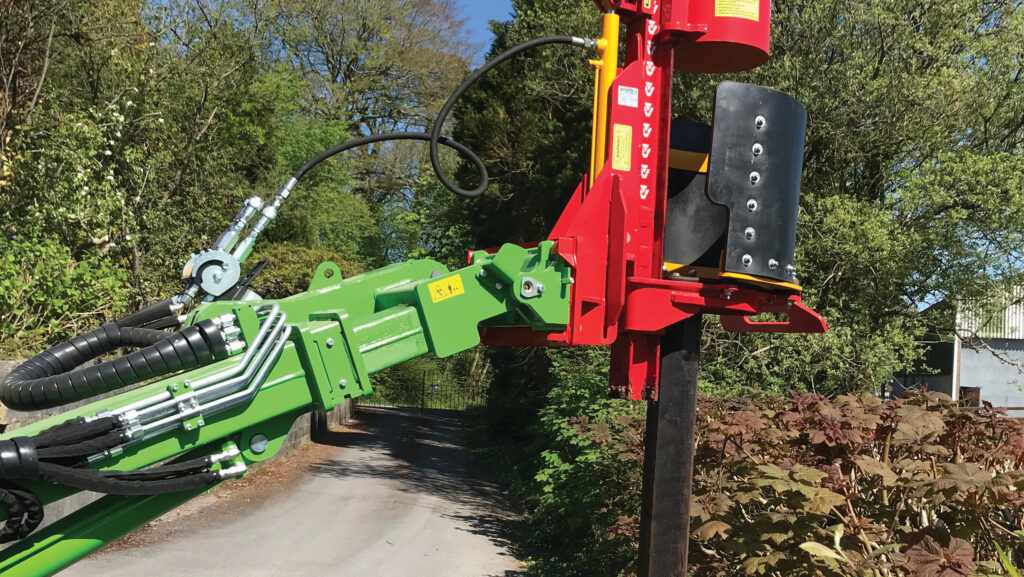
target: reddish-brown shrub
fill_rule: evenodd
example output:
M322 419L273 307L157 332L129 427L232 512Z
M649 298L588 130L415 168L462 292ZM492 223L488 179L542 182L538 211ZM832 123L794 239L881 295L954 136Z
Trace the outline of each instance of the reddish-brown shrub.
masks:
M1007 566L1024 558L1024 423L989 405L977 410L961 407L942 394L923 393L886 403L870 395L841 396L831 401L818 394L795 392L787 399L705 399L699 404L698 453L694 479L691 569L698 575L877 575L939 577L1007 574ZM620 463L638 465L642 455L642 419L626 420L606 444ZM635 541L637 520L634 512L622 515L609 538ZM1006 554L1001 564L998 549ZM604 431L597 443L609 437Z

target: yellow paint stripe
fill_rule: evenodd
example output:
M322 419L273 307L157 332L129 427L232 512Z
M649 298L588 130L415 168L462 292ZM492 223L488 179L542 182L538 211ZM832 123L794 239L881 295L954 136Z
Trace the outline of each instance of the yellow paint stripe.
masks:
M703 153L670 149L669 156L669 164L670 168L680 170L703 173L707 173L709 154Z
M802 286L792 283L737 273L721 272L717 269L709 267L692 267L677 263L671 263L665 262L664 267L665 273L670 274L678 272L682 269L686 268L696 270L698 279L712 279L716 278L740 282L774 290L781 290L798 293L802 291Z
M779 289L789 291L798 292L802 292L802 286L792 283L737 273L723 272L720 276L724 279L730 279L775 289Z

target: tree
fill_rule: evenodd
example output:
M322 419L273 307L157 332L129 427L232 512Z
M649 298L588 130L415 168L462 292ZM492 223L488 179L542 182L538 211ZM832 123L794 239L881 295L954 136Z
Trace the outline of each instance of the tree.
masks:
M358 2L352 0L307 2L292 0L278 0L269 7L274 16L276 58L299 72L306 83L301 97L304 113L317 120L342 121L352 135L381 133L398 130L428 131L438 109L463 77L470 60L470 49L453 0L414 0ZM351 167L356 178L355 189L367 203L379 232L362 239L361 253L374 267L405 259L418 246L419 220L415 213L417 186L425 157L422 143L384 143L349 153L357 160Z

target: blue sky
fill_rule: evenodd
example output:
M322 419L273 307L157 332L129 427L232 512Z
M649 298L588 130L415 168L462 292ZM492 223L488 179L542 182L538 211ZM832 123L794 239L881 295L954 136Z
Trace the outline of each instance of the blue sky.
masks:
M471 39L478 51L478 60L481 61L489 48L493 37L488 26L488 20L509 20L512 8L512 0L457 0L462 16L467 19L466 26L470 34Z

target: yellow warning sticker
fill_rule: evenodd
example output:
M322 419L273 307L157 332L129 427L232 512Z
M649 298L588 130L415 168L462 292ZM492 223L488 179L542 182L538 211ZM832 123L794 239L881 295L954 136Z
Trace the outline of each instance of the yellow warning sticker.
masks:
M632 126L615 124L613 128L612 163L613 170L629 171L631 167L632 145Z
M646 10L650 10L652 5L652 4L651 0L643 0L643 8Z
M715 0L715 17L724 17L741 18L759 22L760 0Z
M448 278L436 281L428 284L428 289L430 293L432 301L436 303L461 295L465 293L464 285L460 276L453 276Z

